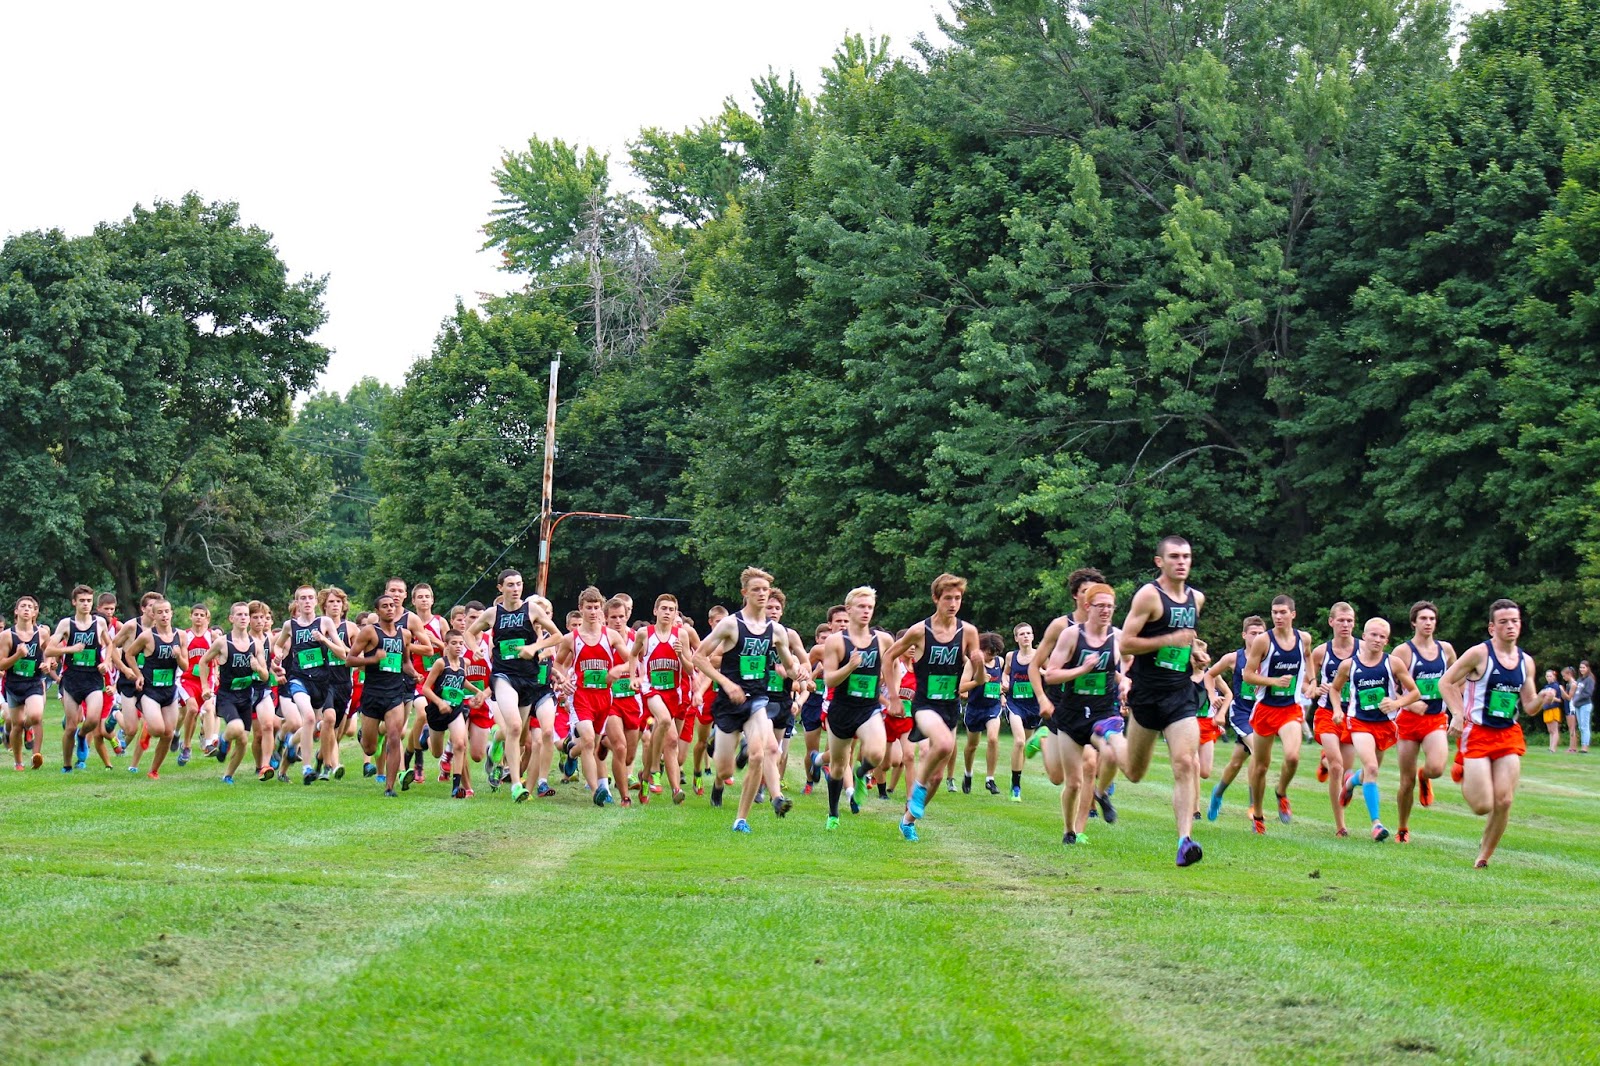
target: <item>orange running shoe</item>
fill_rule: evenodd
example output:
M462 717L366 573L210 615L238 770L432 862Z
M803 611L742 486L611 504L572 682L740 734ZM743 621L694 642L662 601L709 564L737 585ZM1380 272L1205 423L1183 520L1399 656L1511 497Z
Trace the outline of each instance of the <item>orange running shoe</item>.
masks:
M1317 772L1316 778L1319 783L1324 783L1328 780L1329 772L1326 756L1324 753L1319 759L1319 766Z
M1433 802L1433 791L1431 780L1424 776L1418 775L1418 783L1419 801L1422 807L1431 807Z

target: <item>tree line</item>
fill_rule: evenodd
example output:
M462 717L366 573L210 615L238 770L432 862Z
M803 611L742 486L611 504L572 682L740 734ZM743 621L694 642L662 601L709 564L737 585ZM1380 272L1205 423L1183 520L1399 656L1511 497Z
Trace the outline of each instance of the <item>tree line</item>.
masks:
M1126 596L1148 574L1154 540L1172 530L1191 539L1216 641L1283 590L1300 600L1302 625L1337 598L1395 616L1420 597L1438 601L1446 635L1478 633L1488 601L1509 594L1527 605L1538 646L1575 658L1600 615L1596 373L1600 316L1600 12L1575 0L1515 0L1472 21L1452 59L1448 3L1431 0L1311 0L1301 3L991 0L952 4L937 39L897 56L882 39L846 37L813 93L771 71L688 130L642 129L623 164L558 139L532 138L495 168L500 200L483 233L517 286L479 309L458 308L392 396L375 382L274 415L286 452L323 479L315 523L259 548L288 566L365 588L389 570L431 577L444 596L488 594L480 574L495 561L533 570L547 364L561 354L557 508L689 518L689 525L567 523L556 540L551 589L677 590L693 611L732 597L739 568L757 562L777 574L802 622L864 580L879 586L885 616L904 623L926 611L926 583L946 568L972 578L968 612L987 627L1059 613L1071 569L1098 565ZM199 563L168 549L174 581ZM51 526L58 552L75 528L65 516ZM9 353L14 299L0 305Z

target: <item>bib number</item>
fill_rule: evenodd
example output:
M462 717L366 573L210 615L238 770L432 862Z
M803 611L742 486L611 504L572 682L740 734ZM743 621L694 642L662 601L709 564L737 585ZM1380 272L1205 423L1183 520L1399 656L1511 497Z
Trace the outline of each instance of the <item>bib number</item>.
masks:
M865 674L853 673L846 679L845 694L850 697L862 699L876 699L878 692L879 676L872 674Z
M768 660L766 655L740 655L739 660L739 667L740 679L744 681L766 680L768 669Z
M84 647L83 649L73 653L70 659L74 665L82 667L94 667L96 664L96 650L91 647Z
M611 692L614 697L624 698L634 695L631 682L631 678L626 676L615 679L611 684Z
M1239 697L1242 701L1249 702L1255 702L1257 695L1257 688L1253 684L1241 681L1239 692Z
M255 679L253 675L246 675L248 676L238 677L233 679L230 684L230 691L242 691L250 688L255 684Z
M1360 690L1358 697L1358 706L1364 710L1372 710L1377 709L1385 697L1385 693L1382 687L1370 687Z
M153 687L169 687L173 686L175 678L175 671L172 669L158 669L151 671L151 675L150 682Z
M1175 671L1188 671L1190 667L1192 648L1188 646L1170 646L1161 648L1155 653L1154 660L1155 664L1162 668Z
M652 688L659 691L668 691L676 688L677 684L676 671L669 669L658 669L649 672L649 678Z
M399 674L402 670L401 653L397 652L388 652L383 655L378 664L378 672Z
M997 681L986 682L983 688L983 694L986 699L996 700L1001 697L1001 683Z
M1487 706L1487 711L1490 716L1503 719L1510 719L1515 717L1520 705L1520 693L1515 691L1493 691L1488 695Z
M1420 694L1423 698L1431 700L1440 698L1439 683L1441 678L1420 678L1415 680Z
M440 691L440 695L447 703L453 707L459 706L464 702L466 694L464 690L458 687L452 686L445 686Z
M958 679L955 675L934 675L927 678L927 695L930 700L945 700L954 699L957 693Z
M1073 685L1073 692L1082 695L1102 696L1106 694L1107 686L1107 673L1103 671L1097 671L1075 678Z
M30 678L36 675L36 661L31 659L19 659L11 668L10 672L16 676Z
M320 647L302 648L297 655L297 665L302 669L310 669L323 666L325 662L324 652Z
M1014 681L1012 688L1012 695L1015 699L1024 700L1031 700L1035 698L1033 686L1030 681Z
M604 689L609 687L608 672L606 669L586 669L581 672L581 686L586 689Z
M500 659L505 660L513 659L518 657L518 649L526 645L526 640L522 638L511 638L498 641L498 655Z

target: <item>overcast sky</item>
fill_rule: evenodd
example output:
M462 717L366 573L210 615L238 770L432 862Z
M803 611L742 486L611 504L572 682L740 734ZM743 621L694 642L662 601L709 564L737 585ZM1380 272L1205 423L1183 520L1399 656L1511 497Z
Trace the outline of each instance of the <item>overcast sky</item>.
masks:
M156 198L176 199L192 188L208 199L236 199L246 220L269 230L292 273L330 274L326 300L330 321L317 338L335 350L322 384L342 390L366 374L398 384L456 302L514 285L478 247L495 192L489 177L503 150L523 146L530 135L560 138L611 153L615 175L625 161L625 144L643 125L679 129L717 112L728 94L747 101L749 81L769 68L796 72L809 90L846 31L886 33L901 54L919 33L936 37L935 12L948 10L944 0L810 0L804 5L727 0L524 2L461 0L420 19L412 9L297 0L268 4L158 2L7 4L0 16L0 64L16 94L0 121L0 236L54 226L78 234ZM1491 0L1466 0L1468 9L1483 9Z

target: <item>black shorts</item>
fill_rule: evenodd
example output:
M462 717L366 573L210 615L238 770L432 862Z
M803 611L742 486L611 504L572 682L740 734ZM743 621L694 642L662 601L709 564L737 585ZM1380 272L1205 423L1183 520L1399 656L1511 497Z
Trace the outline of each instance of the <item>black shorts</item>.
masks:
M725 733L734 733L743 730L753 714L766 712L768 697L764 694L747 697L744 703L735 705L719 692L711 708L712 717L716 728Z
M1056 711L1046 723L1050 732L1059 735L1064 735L1080 746L1089 746L1098 726L1102 723L1121 718L1115 708L1101 713L1085 716L1080 709L1073 713L1065 713L1069 708L1058 705Z
M452 722L464 716L465 708L461 706L455 707L446 712L440 712L433 704L429 703L425 710L427 728L433 732L445 733Z
M766 712L772 724L775 734L785 737L792 737L795 725L794 705L792 698L771 698L768 703Z
M321 711L330 706L330 687L326 681L300 676L290 677L287 683L286 694L292 700L297 692L304 692L313 711Z
M5 684L5 694L8 705L13 708L21 706L28 699L34 696L44 696L44 687L42 682L38 677L30 678L7 677Z
M352 682L347 681L330 683L328 687L328 706L323 709L332 709L335 716L334 723L336 728L344 722L350 710L353 688Z
M140 694L140 691L132 680L119 676L115 689L117 696L130 699L137 699Z
M216 713L219 719L225 723L240 721L247 733L253 728L255 717L255 704L252 698L254 687L238 690L218 690L215 695Z
M502 680L511 686L516 692L519 711L522 707L535 708L542 699L547 697L554 700L554 692L548 684L542 684L532 675L525 676L497 671L491 674L489 681L489 695L493 697L495 683Z
M93 694L102 691L103 687L101 676L98 672L82 672L70 670L63 673L60 685L61 692L80 704Z
M800 718L802 727L805 732L812 732L822 728L822 718L825 699L821 693L813 692L802 705Z
M1037 704L1029 705L1016 702L1008 701L1008 711L1022 719L1022 729L1029 731L1037 730L1042 725L1042 716Z
M961 712L958 701L952 700L915 704L912 709L913 721L917 714L926 711L931 711L939 715L947 728L954 732L961 717ZM915 743L927 738L915 724L910 733L910 740Z
M827 724L828 734L841 740L850 740L857 736L859 729L881 712L881 707L874 703L864 708L842 703L836 701L830 708Z
M1128 702L1128 708L1134 721L1145 729L1158 732L1183 719L1196 717L1197 708L1194 687L1189 682L1172 689L1151 691L1144 689L1137 682L1133 685Z
M143 690L142 697L152 700L159 709L181 702L178 689L175 685L156 688L147 687Z
M403 684L387 686L369 684L363 688L361 716L381 722L389 712L395 709L408 707L414 696L410 687Z

